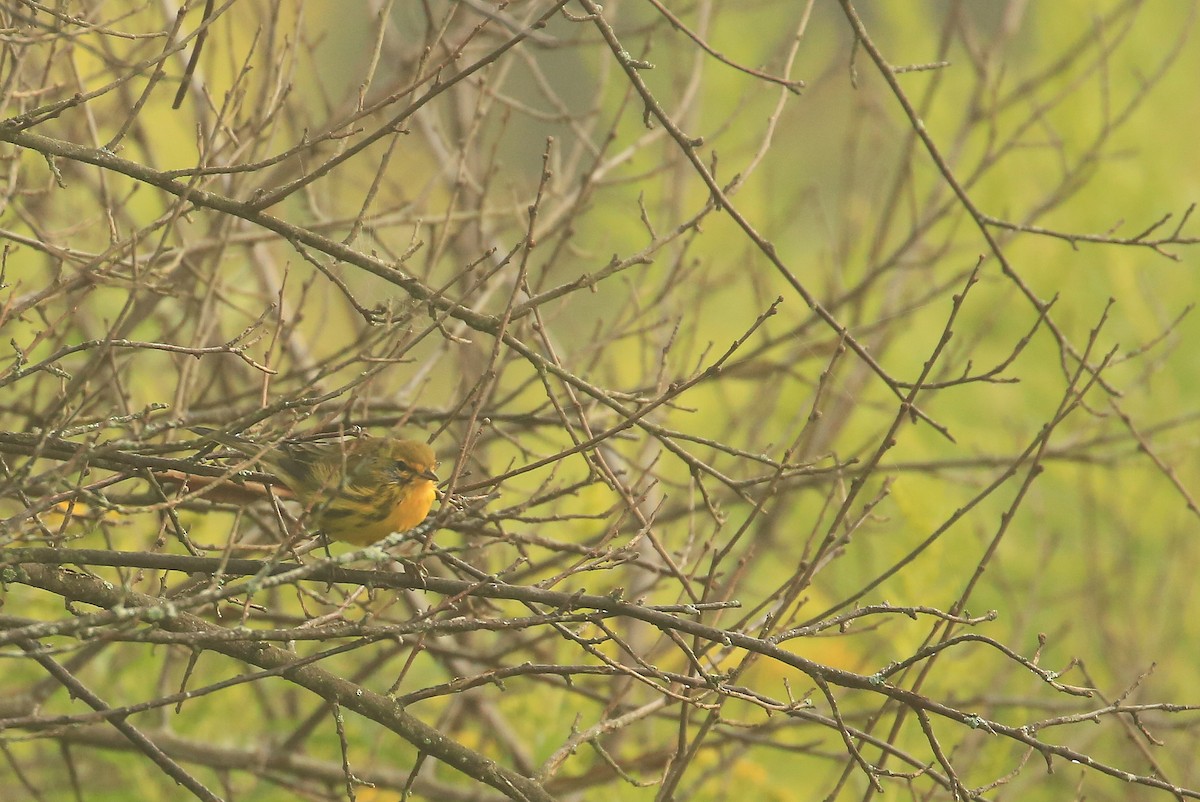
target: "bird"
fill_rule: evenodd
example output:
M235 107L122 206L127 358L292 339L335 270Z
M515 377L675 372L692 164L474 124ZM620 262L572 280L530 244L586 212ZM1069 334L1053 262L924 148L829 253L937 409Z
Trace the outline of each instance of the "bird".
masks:
M362 547L373 544L393 533L410 530L426 518L436 498L437 456L428 444L414 440L395 438L361 438L327 442L284 442L273 446L259 444L237 436L204 427L192 427L194 432L256 460L277 475L313 515L316 525L331 539Z

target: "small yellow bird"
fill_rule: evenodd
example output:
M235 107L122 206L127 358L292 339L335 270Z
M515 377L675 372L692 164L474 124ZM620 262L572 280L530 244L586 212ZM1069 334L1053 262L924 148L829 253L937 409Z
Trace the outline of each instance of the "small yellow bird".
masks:
M394 532L410 530L426 518L436 497L435 491L437 459L431 447L423 442L393 438L363 438L321 443L283 443L274 447L268 447L218 431L197 427L193 431L248 456L255 458L279 477L313 515L316 523L331 539L362 546L370 545Z

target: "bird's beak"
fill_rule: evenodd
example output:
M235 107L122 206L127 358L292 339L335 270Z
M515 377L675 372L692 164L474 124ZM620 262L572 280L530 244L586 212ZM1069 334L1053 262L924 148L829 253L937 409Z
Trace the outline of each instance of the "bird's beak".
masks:
M436 483L439 481L439 478L432 468L428 468L421 471L417 474L419 477L427 479Z

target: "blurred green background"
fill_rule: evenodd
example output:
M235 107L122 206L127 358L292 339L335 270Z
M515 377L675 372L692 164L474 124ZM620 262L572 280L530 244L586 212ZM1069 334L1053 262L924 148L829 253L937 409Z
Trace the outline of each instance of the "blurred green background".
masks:
M966 608L998 617L976 630L1053 670L1081 660L1061 681L1102 691L1089 701L1059 695L991 648L967 643L942 657L920 692L1013 726L1098 707L1127 692L1128 703L1194 703L1197 418L1196 223L1189 222L1161 252L1133 243L1069 241L1030 228L1118 241L1173 215L1150 236L1168 237L1200 194L1195 4L1182 2L860 4L870 37L894 67L926 65L896 76L945 162L980 212L1027 230L989 226L1017 280L1052 308L1053 337L956 198L836 3L672 4L680 19L731 62L806 82L798 95L706 56L650 4L608 2L604 9L654 97L698 148L734 204L802 284L897 381L916 381L975 265L979 270L929 382L981 374L1015 355L996 379L921 391L915 403L954 438L907 419L847 510L850 522L879 500L780 615L777 630L797 625L846 599L902 559L1011 466L1062 405L1077 369L1063 342L1097 364L1111 352L1102 380L1054 431L1036 480L1022 493L1025 466L862 602L949 608L958 600L1016 497L1021 501ZM769 602L823 539L857 475L900 412L896 396L812 312L729 215L704 209L711 194L661 125L653 125L593 26L561 17L406 121L404 135L383 139L267 212L383 259L465 306L489 314L649 249L648 259L539 306L540 330L524 318L513 331L631 409L710 364L781 295L784 301L722 372L646 418L672 436L657 440L637 428L603 446L682 570L703 577L714 549L734 543L719 584L749 610ZM297 429L356 422L380 432L401 421L478 481L565 450L581 435L553 421L578 399L597 430L621 416L506 352L489 362L495 338L432 319L398 287L346 264L326 266L364 306L386 306L395 327L373 327L284 239L238 218L199 208L162 226L172 197L131 177L59 160L66 187L54 187L41 154L4 148L18 186L0 223L14 247L5 266L12 299L99 264L98 280L3 326L31 363L127 323L126 338L214 345L268 320L247 354L280 372L269 378L228 354L195 359L161 351L116 352L119 393L94 387L45 420L64 382L43 373L7 386L2 428L12 432L96 426L107 436L155 448L181 439L179 424L244 420L264 406L373 377L312 411ZM381 21L369 7L314 1L297 6L238 2L214 22L199 76L204 90L172 112L173 79L154 92L118 155L160 170L261 161L332 128L345 133L277 166L215 178L205 188L238 199L282 184L349 147L405 105L407 89L463 42L446 79L511 35L484 15L442 3L389 5L373 78L365 83ZM580 456L503 481L495 521L438 536L489 572L528 557L527 583L559 576L573 545L632 541L644 527ZM869 797L862 774L850 769L839 734L729 701L722 736L694 762L675 799L852 799ZM1058 760L1053 775L1006 740L936 723L966 786L977 789L1022 768L985 798L1163 798ZM1124 718L1041 733L1110 765L1197 788L1194 715L1143 714L1157 745ZM281 680L210 697L162 725L202 741L279 743L312 708ZM538 764L605 711L604 685L590 697L550 684L515 680L473 692L496 706ZM803 657L868 675L914 652L933 625L896 615L787 644ZM165 650L108 652L87 668L114 700L175 688L182 658ZM97 147L113 135L145 82L142 78L37 127L37 133ZM130 64L162 44L114 39L50 59L54 97L114 80L112 47ZM168 798L158 772L125 755L87 751L88 799ZM73 546L153 549L161 517L130 504L115 514L70 523ZM639 780L660 778L679 723L664 715L612 744ZM450 697L413 706L470 747L507 759L488 729ZM357 719L346 720L353 761L409 768L416 751ZM562 772L563 798L655 799L659 786L568 784L605 762L581 749ZM230 511L183 510L193 541L214 547L260 527ZM6 744L53 798L66 793L50 743L13 738ZM812 690L801 673L758 659L737 680L777 699ZM584 660L561 642L510 654L483 634L473 644L504 662ZM623 568L572 578L594 592L640 588L645 576ZM231 798L292 799L296 788L236 774ZM61 601L8 589L8 614L59 617ZM419 656L405 687L447 681L447 659ZM531 249L520 250L551 136L548 178ZM675 456L666 439L741 483L744 497ZM492 421L477 441L467 414L489 368L496 382L477 412ZM880 706L869 694L847 694L842 713L861 726ZM162 10L130 6L123 30L162 30ZM757 510L774 464L845 470L787 476ZM307 749L337 763L337 733L322 724ZM105 252L139 229L139 269ZM924 736L910 718L896 742L930 761ZM645 597L660 604L684 600L677 586L648 583ZM357 119L360 92L368 104L393 92L405 100ZM41 676L14 659L5 693ZM350 676L365 658L360 651L322 664ZM658 645L655 665L685 672L683 656ZM379 181L364 229L350 233L373 181ZM303 619L297 598L276 594L272 609ZM949 792L912 777L913 795L949 799ZM165 407L121 426L104 422L153 404ZM504 17L521 21L544 6L516 2ZM73 256L22 245L17 236L54 242ZM402 650L374 679L386 686L406 657ZM31 526L11 530L14 544L45 539ZM205 656L211 681L237 666ZM12 494L0 501L12 521L26 502ZM68 372L88 364L86 352L60 361ZM229 732L250 704L253 728ZM430 51L430 15L446 26ZM334 596L308 601L322 612L338 608ZM400 798L364 787L358 800ZM61 692L46 707L75 709Z

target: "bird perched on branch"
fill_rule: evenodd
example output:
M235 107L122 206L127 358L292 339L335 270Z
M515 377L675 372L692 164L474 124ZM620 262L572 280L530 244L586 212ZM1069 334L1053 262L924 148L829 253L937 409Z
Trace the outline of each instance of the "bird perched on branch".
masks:
M313 513L317 525L332 539L360 546L371 545L392 533L412 529L426 518L435 499L437 458L430 446L418 441L395 438L363 438L321 443L284 443L274 446L260 444L216 430L196 427L192 431L256 460L280 478L304 506Z

